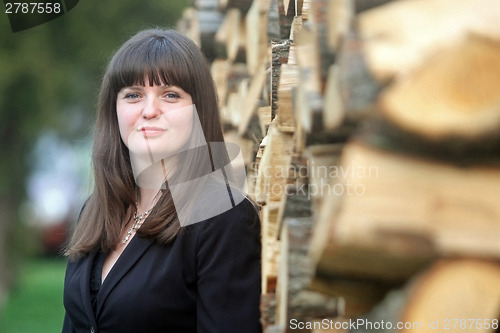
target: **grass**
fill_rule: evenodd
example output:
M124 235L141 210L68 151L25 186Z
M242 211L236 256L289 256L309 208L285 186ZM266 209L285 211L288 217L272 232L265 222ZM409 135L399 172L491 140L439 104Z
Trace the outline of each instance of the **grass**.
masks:
M0 332L5 333L17 333L21 332L32 333L52 333L61 331L64 309L62 303L62 297L64 273L66 262L62 259L55 259L37 258L26 261L22 266L15 288L11 291L6 304L0 316Z

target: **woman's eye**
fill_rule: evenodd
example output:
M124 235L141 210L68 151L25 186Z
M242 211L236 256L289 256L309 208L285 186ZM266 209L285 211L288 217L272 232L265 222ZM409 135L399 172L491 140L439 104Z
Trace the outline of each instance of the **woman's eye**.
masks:
M125 95L125 99L136 99L140 97L139 94L135 93L128 93Z
M180 96L178 94L174 93L169 93L165 94L165 97L168 99L178 99Z

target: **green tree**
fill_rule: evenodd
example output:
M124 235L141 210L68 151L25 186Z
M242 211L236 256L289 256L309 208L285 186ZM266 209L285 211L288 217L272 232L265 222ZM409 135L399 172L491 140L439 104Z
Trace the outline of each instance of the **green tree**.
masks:
M9 259L10 248L17 240L11 236L19 221L19 206L25 196L25 179L31 167L26 156L41 132L48 128L55 128L63 135L70 138L78 138L88 134L94 115L94 108L101 75L112 52L132 34L141 29L153 27L174 27L188 1L152 0L145 1L127 0L114 1L84 0L66 14L54 20L28 30L12 34L6 14L1 14L0 21L0 268L0 302L11 277Z

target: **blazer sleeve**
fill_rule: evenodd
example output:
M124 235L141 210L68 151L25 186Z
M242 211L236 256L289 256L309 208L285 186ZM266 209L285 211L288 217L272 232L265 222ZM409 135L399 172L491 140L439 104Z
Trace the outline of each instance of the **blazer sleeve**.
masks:
M202 227L197 244L197 287L198 291L197 310L197 332L204 333L232 333L236 332L249 333L261 332L260 317L261 265L260 223L256 210L248 200L245 200L234 208L208 221L202 222Z
M73 325L67 313L65 312L62 329L62 333L76 333L76 330ZM82 213L86 205L90 198L87 198L81 208L78 214L78 216L75 223L79 223ZM64 286L66 289L66 275L65 278ZM66 273L67 275L67 270Z

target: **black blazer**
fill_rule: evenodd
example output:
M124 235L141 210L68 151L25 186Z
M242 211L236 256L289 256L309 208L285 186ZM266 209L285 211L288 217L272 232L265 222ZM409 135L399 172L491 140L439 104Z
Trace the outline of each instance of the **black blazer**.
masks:
M202 222L185 227L172 243L167 246L161 246L147 239L133 237L102 284L97 297L96 313L93 312L90 297L90 277L92 262L98 251L92 252L81 260L68 263L64 285L64 304L66 311L62 332L92 332L109 333L145 332L150 333L180 332L247 333L261 332L259 307L260 293L260 225L257 213L249 200L244 200L231 210Z

